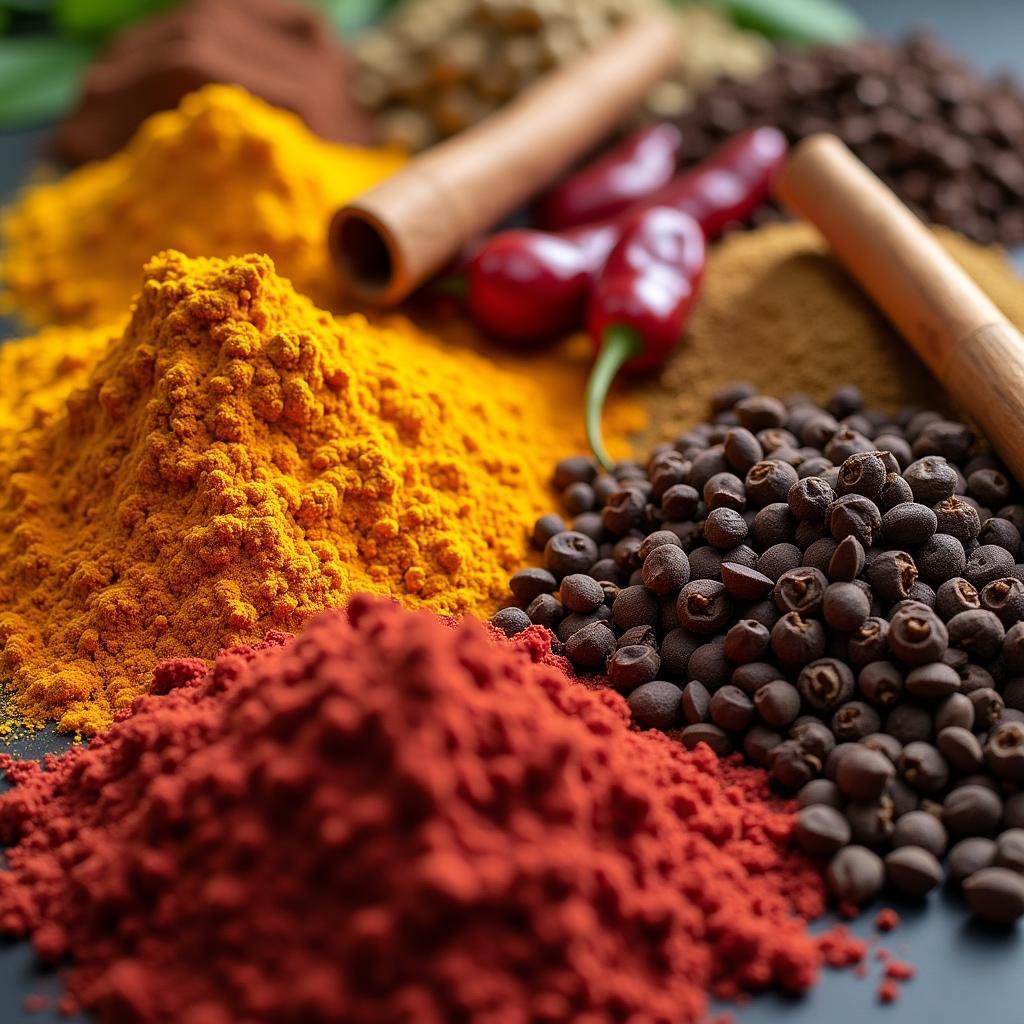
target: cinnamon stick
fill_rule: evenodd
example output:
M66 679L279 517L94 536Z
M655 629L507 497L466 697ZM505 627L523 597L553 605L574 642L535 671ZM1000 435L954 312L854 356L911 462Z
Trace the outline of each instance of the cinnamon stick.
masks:
M862 286L952 396L982 426L992 444L1020 482L1024 480L1024 338L911 211L832 134L809 136L794 150L775 187L776 198L819 229L842 264Z
M346 292L362 301L384 306L396 304L450 261L463 245L522 205L607 134L678 61L680 46L675 23L668 15L651 15L627 23L596 50L538 81L514 101L473 127L417 156L402 172L337 212L332 222L328 241Z

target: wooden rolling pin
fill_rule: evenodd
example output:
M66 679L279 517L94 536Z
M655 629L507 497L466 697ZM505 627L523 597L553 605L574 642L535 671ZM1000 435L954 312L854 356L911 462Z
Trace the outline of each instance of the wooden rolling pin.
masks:
M940 245L925 225L834 135L820 133L798 144L774 187L778 200L820 229L841 263L857 280L959 404L984 428L990 442L1019 480L1024 482L1024 338L969 276Z
M673 18L654 14L628 22L595 51L544 77L511 103L474 126L416 157L403 171L337 212L328 233L331 251L346 293L365 302L384 306L396 304L449 262L467 242L517 209L604 137L678 61L681 45Z

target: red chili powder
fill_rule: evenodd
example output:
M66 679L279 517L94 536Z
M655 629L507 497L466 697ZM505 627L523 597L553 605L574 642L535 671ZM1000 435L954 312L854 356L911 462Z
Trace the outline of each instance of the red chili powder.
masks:
M885 977L897 981L908 981L913 979L916 975L916 968L911 964L901 961L891 961L887 966L885 972Z
M172 662L158 670L157 695L144 698L107 733L44 764L2 762L16 787L0 798L0 840L8 844L9 872L0 872L0 932L31 936L42 960L67 961L70 1000L106 1022L424 1024L586 1021L693 1022L704 1017L709 991L727 995L769 986L797 992L813 984L822 955L800 916L821 913L824 901L819 872L791 847L792 805L771 802L764 772L718 761L706 747L690 753L661 735L631 732L623 699L573 684L531 637L521 646L498 641L472 620L452 628L430 615L361 596L346 611L315 618L293 642L274 636L264 648L226 651L208 674L195 662Z
M900 918L898 913L894 908L887 907L879 910L875 918L874 924L876 929L881 932L890 932L897 928L900 922Z

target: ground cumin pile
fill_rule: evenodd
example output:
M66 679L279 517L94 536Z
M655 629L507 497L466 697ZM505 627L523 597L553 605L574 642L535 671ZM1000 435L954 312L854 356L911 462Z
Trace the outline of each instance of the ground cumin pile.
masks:
M765 772L717 759L707 746L691 752L660 734L633 732L622 697L577 686L550 659L550 636L538 628L509 644L470 619L453 629L435 617L359 596L346 611L318 616L291 644L275 634L263 648L226 651L208 674L193 660L161 665L153 696L92 744L39 764L0 759L18 785L0 799L0 834L11 870L0 872L0 934L31 937L40 958L67 965L68 1009L85 1008L102 1024L236 1024L265 1021L317 1024L483 1024L574 1021L691 1024L705 1020L709 993L732 997L768 986L798 993L811 985L831 943L808 936L804 919L823 911L820 873L791 845L795 809L770 797Z
M586 364L549 356L520 368L500 367L469 351L447 349L402 320L376 327L357 315L336 319L296 293L264 255L222 261L165 253L149 262L132 317L121 331L56 329L0 349L0 366L14 378L0 401L0 666L8 682L9 718L34 723L56 718L64 730L94 733L144 690L153 667L162 657L212 657L223 645L258 640L271 628L295 629L309 614L341 603L355 590L392 594L404 603L450 614L494 611L504 594L508 571L522 562L531 521L548 505L549 459L538 453L538 437L553 451L571 450L582 442L581 394Z
M782 395L799 390L822 402L840 383L859 385L870 405L889 409L911 401L932 407L945 401L939 385L837 263L827 253L825 244L811 227L787 223L731 236L712 251L699 303L685 337L661 375L644 393L652 408L651 427L637 448L646 452L654 441L677 436L705 416L711 393L736 378L748 379L768 393ZM983 248L943 229L937 229L939 239L1014 323L1024 329L1024 288L1001 250Z
M339 205L395 172L405 158L394 149L366 149L327 142L310 132L296 115L270 106L236 86L210 85L184 98L178 109L148 117L124 150L105 160L85 165L56 182L30 186L0 218L0 270L6 303L31 323L101 323L121 316L138 286L139 267L154 254L170 247L194 256L235 256L257 251L272 256L280 272L321 305L336 304L335 287L324 240L330 216Z

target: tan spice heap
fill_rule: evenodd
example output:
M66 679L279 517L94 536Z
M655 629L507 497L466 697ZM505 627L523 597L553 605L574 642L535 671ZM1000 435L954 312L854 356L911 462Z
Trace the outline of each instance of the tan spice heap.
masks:
M814 229L795 222L732 235L712 250L699 301L684 338L658 378L644 392L652 412L650 429L637 447L643 452L658 440L674 438L704 417L712 392L742 375L766 393L782 395L799 391L822 402L840 382L859 386L869 404L891 410L910 401L933 407L946 401L940 386L843 270L827 253L827 248ZM937 228L938 238L1011 320L1024 329L1024 289L1001 248L983 248L951 232Z

